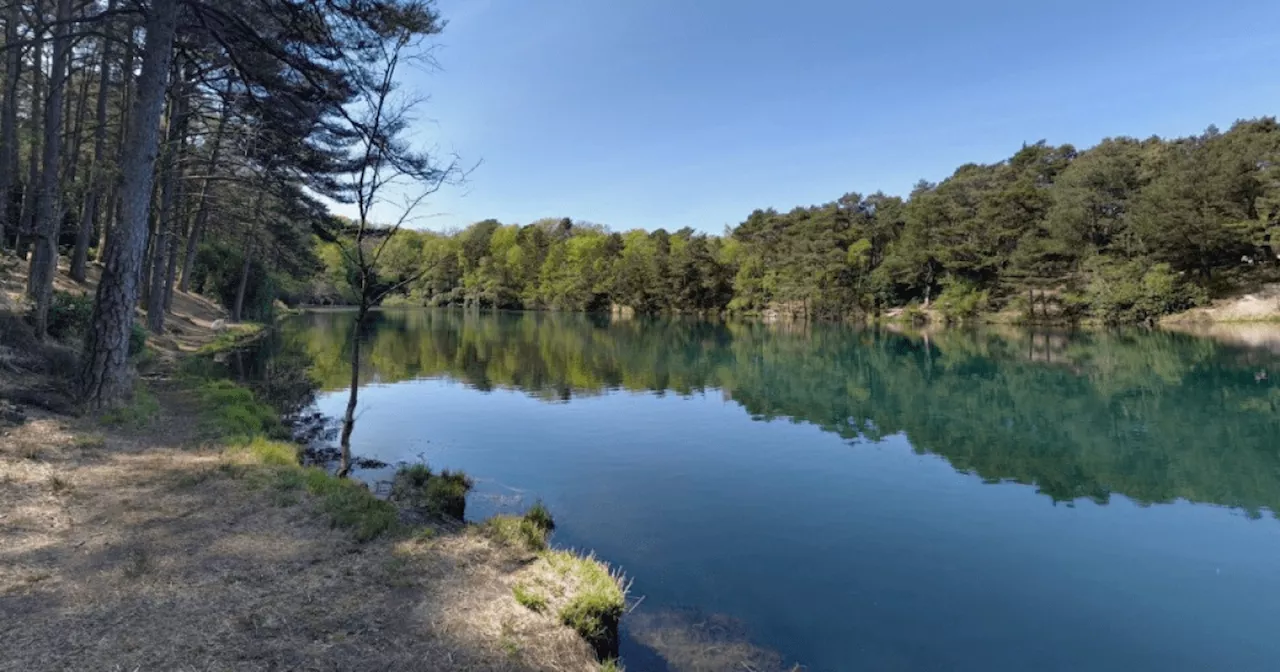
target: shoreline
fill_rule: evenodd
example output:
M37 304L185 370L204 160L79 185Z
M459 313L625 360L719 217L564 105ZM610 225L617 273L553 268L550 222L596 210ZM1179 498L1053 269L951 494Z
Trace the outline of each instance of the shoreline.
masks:
M0 556L0 611L15 617L7 660L24 669L150 668L257 669L327 666L343 669L613 670L626 585L621 576L593 557L552 549L545 542L550 527L530 529L524 518L506 517L475 526L421 516L373 495L366 486L299 463L295 444L279 442L279 421L244 386L187 372L184 362L244 347L270 331L261 325L214 328L212 320L194 319L151 341L133 403L96 417L60 413L24 404L0 413ZM610 610L593 613L580 596L596 597L609 592ZM12 376L1 390L28 383ZM51 368L41 384L52 384L58 372Z

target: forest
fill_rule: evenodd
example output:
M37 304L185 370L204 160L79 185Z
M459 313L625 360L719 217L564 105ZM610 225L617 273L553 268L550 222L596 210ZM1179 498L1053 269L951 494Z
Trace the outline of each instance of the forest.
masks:
M786 211L756 210L721 236L701 234L683 223L672 230L616 232L597 224L553 217L522 226L488 219L456 232L405 231L396 237L378 270L382 282L400 287L394 298L417 305L476 305L502 308L601 311L620 306L642 313L782 313L800 317L855 320L907 305L933 308L949 319L963 319L1006 308L1027 321L1072 321L1087 317L1106 323L1141 322L1200 304L1238 288L1276 279L1280 249L1280 133L1274 117L1238 122L1226 133L1211 127L1201 135L1170 140L1110 138L1087 150L1041 142L1024 146L1007 159L990 165L966 164L939 183L920 182L908 196L846 194L828 203ZM314 301L345 304L342 257L322 243L318 249L325 270L309 290Z
M430 0L10 0L0 4L4 32L0 54L0 251L28 261L25 305L34 338L58 337L68 314L84 314L76 385L80 397L94 407L118 403L132 389L130 357L147 332L162 334L175 289L199 291L224 303L234 321L264 317L292 279L310 277L321 265L314 242L333 224L327 203L351 203L366 213L387 181L410 181L429 193L457 177L456 162L414 149L403 137L414 92L398 92L399 73L412 66L431 68L430 51L419 47L445 25ZM72 281L98 284L91 300L53 291L61 260ZM354 264L363 259L362 224L352 236L356 244L346 251Z

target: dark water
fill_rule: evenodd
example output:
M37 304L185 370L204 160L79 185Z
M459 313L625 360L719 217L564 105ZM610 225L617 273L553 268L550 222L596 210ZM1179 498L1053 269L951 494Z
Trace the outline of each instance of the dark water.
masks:
M1280 375L1274 355L1185 336L1155 333L1085 335L945 332L927 338L820 325L805 328L559 315L413 311L383 313L368 331L356 451L389 462L424 459L434 466L466 470L480 482L469 503L469 517L519 510L541 497L557 516L556 544L590 549L634 577L633 596L645 598L629 618L623 653L633 669L786 669L796 662L811 670L1280 670L1280 520ZM321 312L292 319L274 344L283 357L303 358L320 384L319 409L336 415L344 404L351 315Z

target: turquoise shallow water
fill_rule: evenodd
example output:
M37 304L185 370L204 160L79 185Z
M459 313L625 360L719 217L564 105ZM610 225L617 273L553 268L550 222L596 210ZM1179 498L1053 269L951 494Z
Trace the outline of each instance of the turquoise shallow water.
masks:
M794 662L816 670L1280 670L1280 526L1280 402L1280 361L1265 352L1172 334L942 333L927 338L822 325L790 328L682 320L625 320L573 315L387 311L369 328L355 452L392 463L425 459L434 466L467 470L479 483L469 502L469 518L517 510L541 497L557 517L556 544L590 549L634 578L633 594L644 599L627 621L623 653L633 669L783 669ZM336 416L345 402L344 348L353 331L348 313L315 313L292 318L273 342L279 352L305 357L321 385L318 409Z

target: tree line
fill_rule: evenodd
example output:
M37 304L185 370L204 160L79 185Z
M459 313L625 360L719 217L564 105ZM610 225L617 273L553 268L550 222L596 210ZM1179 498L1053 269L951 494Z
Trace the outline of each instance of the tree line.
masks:
M387 110L396 88L396 65L419 56L415 44L444 26L429 0L9 0L0 9L4 26L0 88L0 245L29 260L28 292L35 334L46 335L60 255L66 257L69 276L82 282L97 274L97 289L81 355L78 385L82 398L94 407L115 404L130 393L129 341L137 309L143 309L148 330L161 333L176 290L198 290L221 299L236 320L268 313L280 282L307 275L320 265L313 240L332 221L320 196L346 203L377 195L368 188L380 176L405 174L442 182L452 171L437 166L432 155L412 153L404 142L402 109Z
M962 319L984 311L1010 309L1030 319L1074 320L1088 315L1107 322L1137 322L1187 308L1247 283L1275 279L1280 263L1280 128L1273 117L1238 122L1226 133L1211 127L1200 135L1174 139L1110 138L1087 150L1041 142L1023 147L1006 160L991 164L966 164L938 183L920 182L908 196L846 194L828 203L787 211L757 210L722 235L706 235L690 229L614 232L605 227L564 218L545 219L521 226L488 219L456 232L407 232L397 237L377 271L388 286L415 275L398 293L403 301L426 305L460 304L510 308L594 311L623 306L644 313L787 313L805 317L850 319L915 305ZM305 291L307 300L344 303L342 258L320 246L325 272Z

